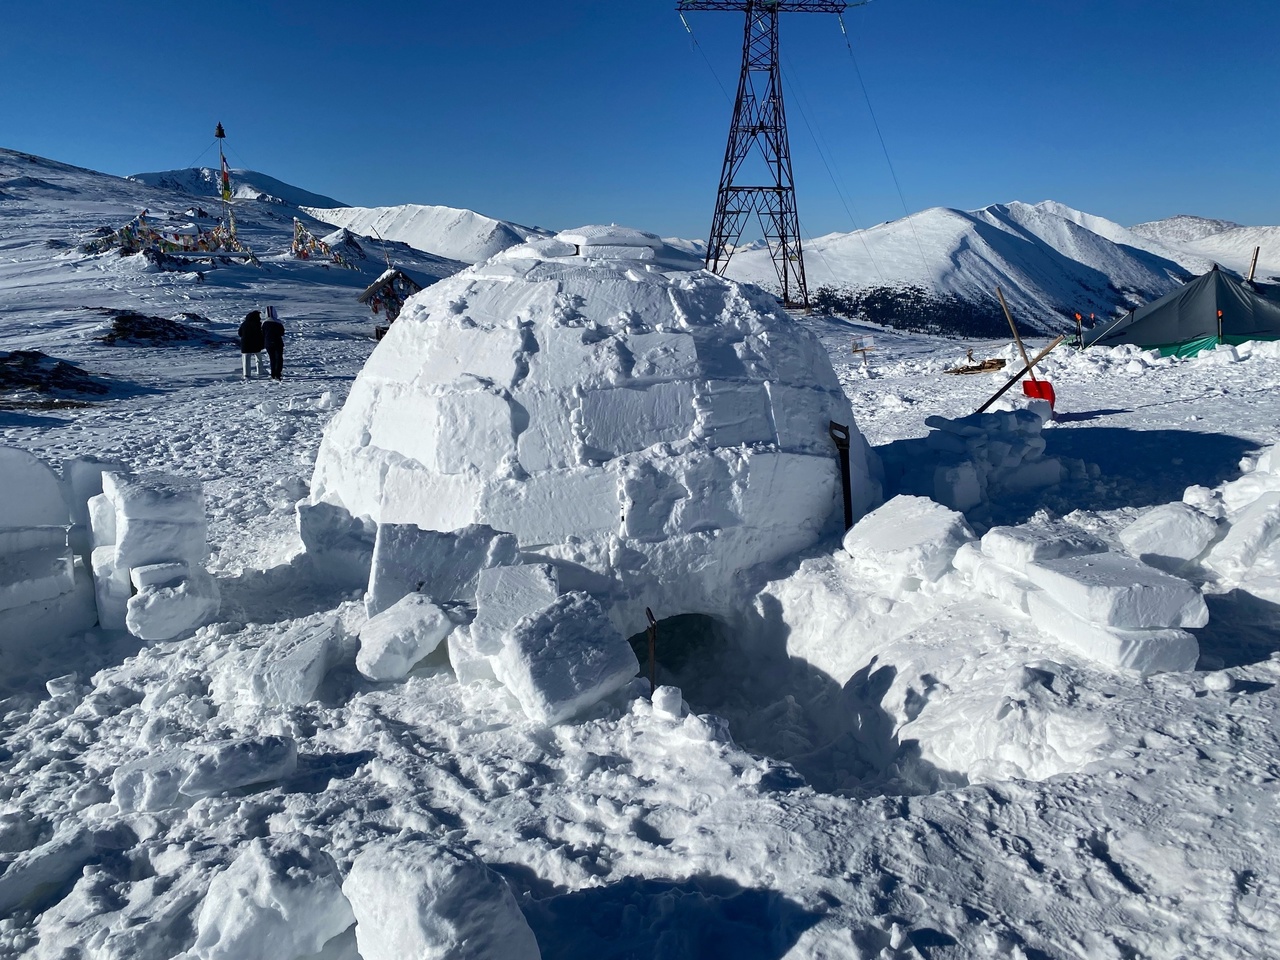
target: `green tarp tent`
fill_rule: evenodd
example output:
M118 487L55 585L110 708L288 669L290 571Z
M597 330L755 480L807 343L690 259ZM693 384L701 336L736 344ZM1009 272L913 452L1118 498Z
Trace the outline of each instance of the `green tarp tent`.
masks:
M1251 284L1225 274L1215 265L1209 273L1107 325L1100 325L1085 333L1084 345L1113 346L1124 343L1132 343L1147 349L1159 349L1166 355L1189 356L1220 343L1240 343L1250 340L1280 339L1280 304L1260 296Z

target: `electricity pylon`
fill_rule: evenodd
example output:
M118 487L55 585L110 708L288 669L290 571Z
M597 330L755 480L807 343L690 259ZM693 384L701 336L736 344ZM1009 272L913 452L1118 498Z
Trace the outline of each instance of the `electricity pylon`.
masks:
M682 13L697 10L743 11L746 19L742 66L706 257L707 269L722 276L752 214L757 215L779 279L784 305L808 308L809 302L784 107L779 59L778 15L783 12L842 13L851 4L834 0L679 0L677 9ZM755 150L763 161L764 171L752 170L760 179L755 183L742 167Z

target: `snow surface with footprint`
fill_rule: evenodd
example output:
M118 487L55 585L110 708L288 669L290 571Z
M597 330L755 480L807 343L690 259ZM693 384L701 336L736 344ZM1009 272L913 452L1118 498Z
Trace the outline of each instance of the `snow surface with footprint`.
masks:
M190 197L0 153L0 349L39 349L117 381L107 399L80 405L0 406L0 438L53 464L84 455L202 481L220 615L186 639L150 643L96 629L38 647L0 636L0 956L113 958L314 957L367 960L462 943L455 955L505 957L1268 957L1280 923L1277 711L1280 650L1273 512L1280 357L1267 345L1172 362L1135 351L1056 351L1045 364L1059 396L1057 421L1044 426L1045 455L1085 465L1054 486L1000 498L977 526L929 539L928 512L914 514L920 551L880 568L833 537L770 570L755 605L789 629L738 636L723 620L688 615L659 624L657 696L639 679L579 715L551 726L529 720L506 688L490 681L459 685L442 640L401 679L371 680L358 667L368 614L361 591L328 587L301 549L293 505L307 495L322 434L372 350L359 276L288 258L291 218L242 201L236 210L264 265L219 265L204 274L147 270L135 258L85 257L55 245L140 205L180 209ZM1161 607L1199 646L1196 668L1145 675L1103 665L1022 611L1017 565L1048 553L1127 557L1126 546L1179 567L1165 574L1202 589L1209 621ZM926 437L928 417L958 418L976 409L1001 379L941 375L966 353L1015 359L1013 346L910 337L815 317L801 320L826 346L862 433L881 452ZM229 334L249 308L277 304L289 328L284 382L241 381L233 349L102 345L85 305L207 315L210 330ZM1217 525L1213 547L1181 558L1145 517L1183 499ZM871 331L878 345L865 366L848 341Z

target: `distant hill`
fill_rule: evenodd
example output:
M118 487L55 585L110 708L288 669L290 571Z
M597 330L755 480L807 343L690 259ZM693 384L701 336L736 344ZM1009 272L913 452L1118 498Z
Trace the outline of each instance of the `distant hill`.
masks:
M1255 250L1259 250L1255 278L1261 280L1280 281L1280 226L1243 226L1227 222L1188 217L1177 217L1170 221L1162 221L1141 226L1157 228L1161 224L1174 222L1175 229L1164 234L1169 238L1163 241L1168 249L1176 251L1179 256L1193 256L1215 263L1242 276L1247 275ZM1188 232L1187 239L1178 240L1179 229L1186 221L1197 221L1205 225L1222 225L1221 229Z
M1160 220L1137 224L1130 228L1136 234L1161 243L1170 244L1198 241L1215 234L1241 226L1233 222L1182 214Z
M296 206L339 207L344 205L340 201L299 188L262 173L241 169L233 169L230 173L233 196L238 199L258 199ZM149 185L178 191L200 197L220 197L220 179L218 170L207 167L193 168L131 175L128 179Z
M359 234L402 242L418 250L469 263L484 261L510 247L521 244L534 237L551 235L552 231L495 219L469 210L440 206L406 204L398 206L364 208L340 206L336 209L304 208L308 214L335 227L345 227Z

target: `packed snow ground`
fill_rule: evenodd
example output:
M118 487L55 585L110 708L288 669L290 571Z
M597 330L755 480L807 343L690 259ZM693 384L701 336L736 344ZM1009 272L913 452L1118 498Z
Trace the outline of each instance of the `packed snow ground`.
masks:
M856 566L835 540L779 567L765 591L796 629L744 646L717 622L690 616L659 628L659 696L638 680L585 715L551 727L533 723L497 684L459 685L441 649L397 683L373 683L356 672L356 636L366 617L359 593L337 594L315 577L295 532L294 503L306 494L322 432L373 347L355 279L280 255L263 268L222 264L205 277L143 270L135 258L83 258L45 245L84 215L54 190L40 210L0 202L2 347L38 348L118 381L107 399L74 406L32 403L0 409L0 440L56 462L86 454L203 480L220 617L187 640L150 644L96 630L38 650L6 636L0 707L0 956L387 958L421 943L422 931L396 927L396 917L502 939L487 956L530 956L525 923L543 957L1269 957L1280 920L1276 717L1280 640L1275 604L1210 589L1197 670L1144 676L1099 667L954 571L907 593ZM1057 388L1059 419L1044 430L1048 453L1098 466L1082 479L993 506L993 520L1030 532L1094 536L1116 550L1120 532L1147 508L1181 500L1186 488L1236 482L1276 435L1280 358L1268 349L1165 363L1131 351L1054 352L1044 370ZM970 414L1004 379L941 373L973 354L1014 358L1013 345L913 338L815 317L804 321L825 343L862 431L876 448L926 435L926 417ZM227 334L250 307L276 303L289 326L284 382L241 381L235 351L195 345L105 346L81 306L127 307L167 316L194 308ZM324 676L263 695L258 668L273 650L333 636ZM876 337L865 364L850 339Z

